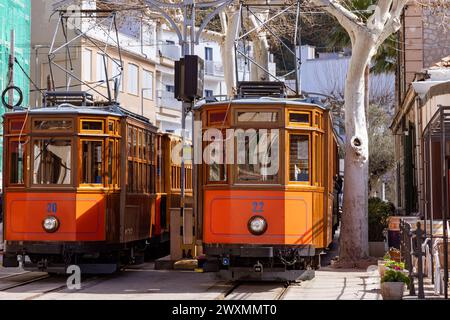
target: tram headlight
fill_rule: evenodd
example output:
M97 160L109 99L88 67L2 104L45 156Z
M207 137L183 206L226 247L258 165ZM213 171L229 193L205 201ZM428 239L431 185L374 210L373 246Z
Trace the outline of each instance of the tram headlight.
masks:
M260 235L264 233L267 229L267 222L264 217L260 216L255 216L251 218L248 223L248 228L251 233L255 235Z
M52 216L48 216L50 217L45 218L42 224L45 231L51 233L56 232L59 227L59 221L56 217Z

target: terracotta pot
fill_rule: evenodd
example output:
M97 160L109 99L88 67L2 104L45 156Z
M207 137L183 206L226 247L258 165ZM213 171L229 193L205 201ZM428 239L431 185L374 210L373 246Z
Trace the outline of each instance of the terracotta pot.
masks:
M381 294L383 298L383 300L402 300L403 294L404 294L405 284L404 282L383 282L385 283L381 283Z

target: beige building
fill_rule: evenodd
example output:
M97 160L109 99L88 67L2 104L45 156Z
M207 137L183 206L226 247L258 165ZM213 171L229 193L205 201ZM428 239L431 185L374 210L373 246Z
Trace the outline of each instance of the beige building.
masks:
M395 136L396 176L396 205L400 214L410 215L416 213L424 214L427 205L432 201L431 194L426 192L427 170L436 170L431 167L425 168L426 155L424 149L430 147L425 145L425 129L439 104L450 104L448 97L449 87L444 77L438 76L448 71L432 71L437 69L442 70L448 69L445 57L450 55L450 28L442 24L442 17L411 2L405 9L398 38L398 62L396 78L396 89L397 97L396 110L391 127ZM424 86L430 90L419 94L418 88ZM428 82L425 84L417 84L413 87L412 82Z
M108 101L108 83L112 95L114 95L114 79L120 79L118 98L120 105L130 111L148 117L152 123L156 124L155 61L149 58L149 53L143 50L142 39L133 32L121 32L118 39L121 44L120 51L124 69L121 71L119 51L111 39L116 36L112 31L109 38L107 32L111 20L100 16L92 19L80 20L81 30L88 31L89 40L79 36L72 30L68 29L67 36L70 43L67 47L61 47L66 41L61 26L58 31L52 49L55 53L50 64L48 56L52 43L57 24L60 23L58 14L54 14L48 21L49 9L45 0L32 0L31 16L31 77L41 89L46 90L54 85L56 91L86 91L93 94L95 100ZM35 107L42 105L42 96L40 92L31 88L30 104ZM102 51L107 44L106 56ZM107 67L107 74L105 70L105 62ZM92 27L94 23L99 27ZM83 84L81 81L90 85Z

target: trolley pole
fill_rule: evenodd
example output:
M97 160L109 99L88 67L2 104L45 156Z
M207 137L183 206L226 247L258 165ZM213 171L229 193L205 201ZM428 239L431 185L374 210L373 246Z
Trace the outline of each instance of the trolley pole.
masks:
M10 45L9 66L9 84L7 84L11 87L14 86L14 73L15 53L15 33L13 29L11 29L10 34ZM14 105L14 89L10 89L8 93L8 103L10 106Z
M177 34L178 39L178 43L181 47L181 57L183 58L188 55L193 55L195 52L195 45L199 43L201 35L210 21L217 15L229 6L235 0L219 0L208 2L201 2L201 0L185 0L181 3L174 3L162 2L159 0L144 0L150 9L160 13L162 17L166 20L171 29ZM182 146L181 154L180 201L180 208L181 220L184 216L185 202L185 155L184 150L186 146L186 117L192 111L195 101L193 102L183 102L181 113L181 140ZM175 21L168 12L174 9L181 9L183 13L183 23L180 24ZM209 10L198 27L196 26L196 9ZM196 195L196 190L193 190L193 195L194 201L193 205L194 219L194 228L198 235L197 222L197 215L196 210L197 206ZM192 176L194 186L197 179L197 170L196 165L192 162L193 178ZM193 145L195 147L202 147Z

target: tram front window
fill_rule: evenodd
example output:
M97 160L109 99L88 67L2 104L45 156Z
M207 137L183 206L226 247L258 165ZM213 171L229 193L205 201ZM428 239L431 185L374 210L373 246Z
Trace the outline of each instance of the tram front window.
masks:
M81 184L102 184L103 180L102 165L102 141L82 141L82 175Z
M71 139L38 139L33 141L33 184L41 185L56 184L62 184L66 185L71 184Z
M279 159L278 150L278 135L267 135L265 143L260 142L260 134L248 135L243 137L238 134L237 152L238 156L237 175L237 181L247 183L276 183L278 180Z
M305 135L291 134L290 137L290 146L289 153L290 157L289 163L290 181L299 182L309 182L309 136Z

